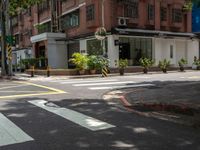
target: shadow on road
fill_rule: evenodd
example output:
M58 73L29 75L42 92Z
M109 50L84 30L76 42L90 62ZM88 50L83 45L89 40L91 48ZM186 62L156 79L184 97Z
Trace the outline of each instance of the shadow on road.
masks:
M117 150L181 150L200 150L200 130L186 126L173 123L166 120L161 120L148 117L144 117L127 111L118 105L109 101L90 99L62 99L58 101L53 101L52 99L37 97L32 98L25 98L17 99L17 101L5 101L1 103L0 111L27 133L29 135L35 139L35 141L31 142L3 147L0 148L2 150L20 150L24 149L29 150L67 150L65 149L74 150ZM29 100L37 100L42 99L48 101L50 101L59 106L77 111L84 114L106 122L115 125L115 128L94 132L80 126L58 116L28 103ZM156 84L162 88L173 82Z

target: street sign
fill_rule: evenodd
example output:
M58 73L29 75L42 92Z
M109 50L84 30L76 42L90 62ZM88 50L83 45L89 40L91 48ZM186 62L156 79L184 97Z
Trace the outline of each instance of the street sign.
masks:
M16 44L15 43L15 37L11 35L7 35L9 36L6 36L6 43L12 45Z

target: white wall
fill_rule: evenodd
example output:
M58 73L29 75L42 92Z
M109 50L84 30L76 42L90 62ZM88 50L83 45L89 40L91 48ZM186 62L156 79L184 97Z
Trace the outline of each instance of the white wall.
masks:
M117 67L116 64L116 60L118 63L119 57L119 45L115 46L115 40L119 40L119 37L114 35L109 35L108 37L107 35L108 41L108 57L110 61L110 67L115 68L113 67Z
M87 40L83 39L85 40L80 40L80 52L86 51L84 52L87 53Z
M198 59L199 55L199 40L187 40L187 55L188 65L191 66L192 66L194 60L194 56L196 56Z
M31 58L32 56L32 50L30 49L22 49L20 50L16 50L12 52L13 58L12 63L15 64L19 64L20 60L23 59Z
M169 39L159 38L155 38L154 41L153 46L154 44L154 53L156 64L158 64L159 60L161 60L166 59L171 61L171 64L177 67L178 65L178 61L182 58L186 58L188 61L188 66L192 66L193 60L196 55L198 59L199 53L199 44L198 40L194 40L182 39L175 38L177 39ZM173 45L173 58L170 58L170 45Z
M182 58L187 59L187 41L185 40L176 40L176 66L178 66L178 61Z

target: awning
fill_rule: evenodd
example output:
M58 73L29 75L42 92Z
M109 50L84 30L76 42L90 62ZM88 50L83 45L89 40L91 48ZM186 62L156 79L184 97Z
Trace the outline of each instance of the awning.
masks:
M192 38L197 36L193 33L181 32L172 32L166 31L150 30L137 29L123 28L113 28L115 29L111 32L114 34L128 35L143 36L168 36L172 37L170 36L177 37L188 37Z

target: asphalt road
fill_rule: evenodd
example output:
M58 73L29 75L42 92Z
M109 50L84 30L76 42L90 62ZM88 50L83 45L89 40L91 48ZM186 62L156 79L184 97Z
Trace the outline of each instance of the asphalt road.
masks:
M103 95L113 90L119 90L125 87L130 88L134 88L139 85L142 87L153 85L162 86L169 81L175 83L188 82L200 83L200 72L189 72L185 73L155 74L118 77L83 79L69 79L40 78L21 83L9 81L0 81L0 150L67 150L127 150L200 150L200 129L174 123L167 120L162 120L143 116L127 111L119 102L110 100L104 100ZM180 87L183 92L189 92L184 90L184 85ZM8 127L11 126L13 130Z

